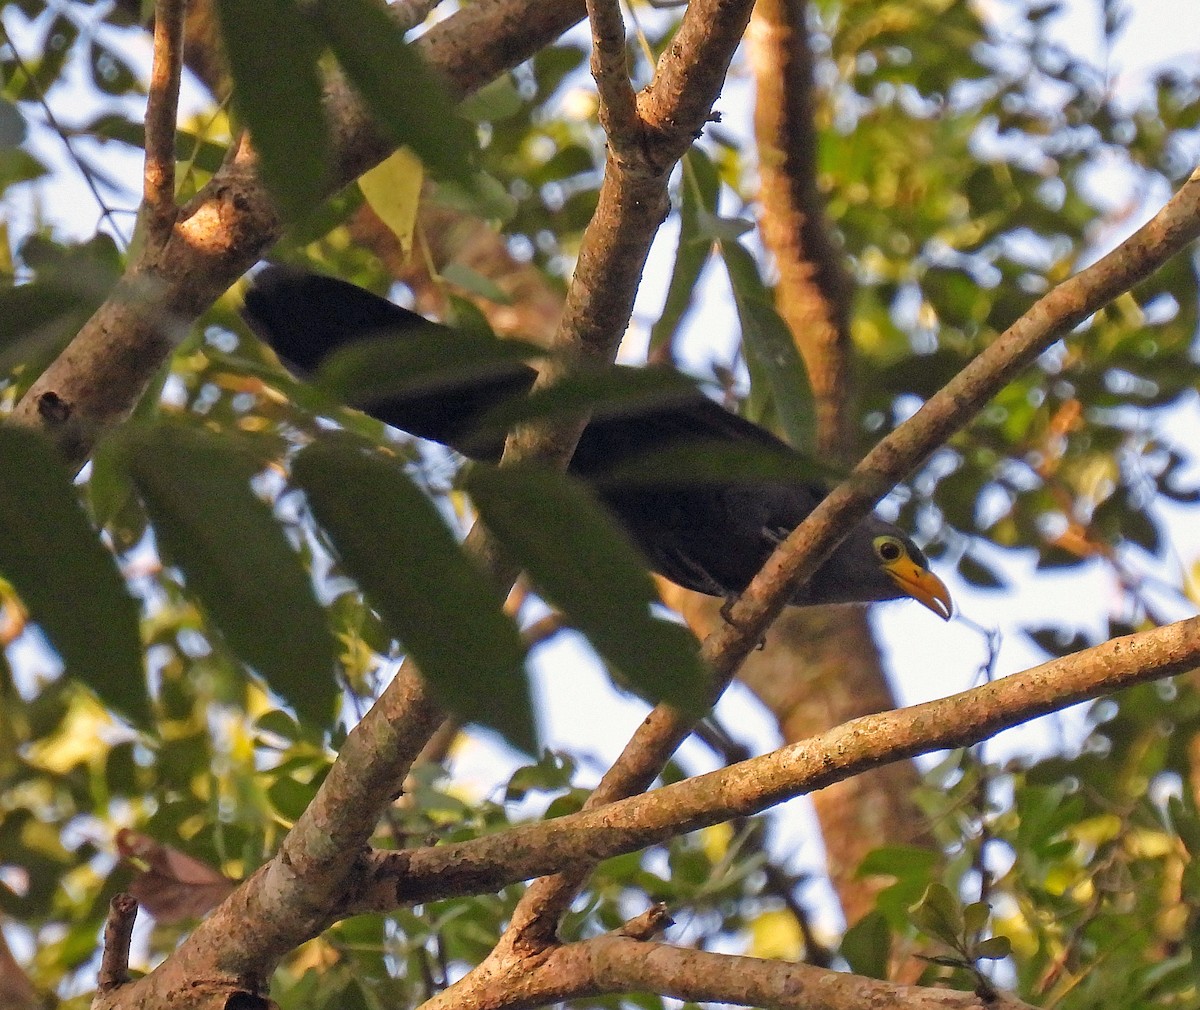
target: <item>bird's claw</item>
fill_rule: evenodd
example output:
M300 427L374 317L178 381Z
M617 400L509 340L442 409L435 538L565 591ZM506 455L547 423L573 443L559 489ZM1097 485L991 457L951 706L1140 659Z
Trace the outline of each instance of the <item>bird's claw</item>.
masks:
M761 528L761 533L762 537L776 547L784 543L793 530L782 527L769 527L765 526Z
M740 594L731 592L726 594L719 613L726 623L740 632L745 633L748 629L734 618L732 610L740 599ZM756 652L765 649L766 640L764 636L759 638L755 646Z

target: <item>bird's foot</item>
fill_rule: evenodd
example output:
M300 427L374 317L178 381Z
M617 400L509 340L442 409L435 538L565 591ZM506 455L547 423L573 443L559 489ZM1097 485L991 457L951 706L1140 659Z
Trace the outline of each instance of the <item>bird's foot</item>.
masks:
M724 599L719 611L720 615L725 622L735 627L739 627L732 614L732 609L736 605L740 598L740 594L731 592L724 595Z
M732 611L734 607L740 599L740 594L731 592L726 594L722 605L719 611L720 615L726 623L740 632L745 633L748 629L734 618ZM755 646L756 651L760 651L765 648L766 641L765 636L759 638Z
M778 526L774 527L763 526L760 531L763 538L772 544L776 547L780 546L790 535L792 530L787 528Z

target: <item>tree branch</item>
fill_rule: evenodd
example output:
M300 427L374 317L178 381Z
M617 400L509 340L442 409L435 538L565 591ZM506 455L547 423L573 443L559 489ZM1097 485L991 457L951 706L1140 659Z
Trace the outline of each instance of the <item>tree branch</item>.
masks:
M183 41L186 0L158 0L155 10L152 64L145 124L145 153L143 187L143 225L146 229L148 240L158 245L166 240L179 212L175 202L175 146L176 122L183 61Z
M640 942L615 936L607 936L586 942L595 985L600 992L649 991L691 1002L718 1002L765 1008L802 1008L806 1010L857 1010L863 1006L878 1010L984 1010L1031 1010L1026 1003L999 992L993 1000L985 1001L975 993L891 983L804 964L684 949L660 943Z
M673 44L659 62L654 80L638 99L638 131L655 130L652 144L647 135L637 147L611 142L597 211L587 228L558 333L578 335L567 347L579 356L611 361L629 316L651 243L668 208L667 178L706 121L749 18L752 5L744 0L694 0L685 15ZM586 802L587 810L648 787L679 742L688 735L693 722L660 705L649 718ZM509 949L532 950L552 943L559 918L591 871L585 863L533 884L521 899L494 955L503 959ZM624 129L631 114L621 93L628 87L623 57L618 61L613 51L620 15L604 0L592 3L594 35L606 51L592 58L606 106ZM587 418L578 418L574 424L531 426L510 436L508 448L567 464ZM570 356L550 360L539 376L538 385L551 385L572 367ZM623 83L601 83L619 68ZM620 332L613 332L611 321L620 319ZM646 108L656 117L646 121ZM488 972L487 961L476 970Z
M496 890L556 868L594 862L667 841L677 835L738 817L748 816L879 765L933 751L967 746L1031 719L1142 682L1181 673L1200 666L1200 616L1160 628L1120 638L949 697L898 710L860 717L819 735L725 768L593 809L467 841L372 855L364 889L341 914L388 911L398 906Z
M710 1002L794 1010L854 1010L866 1006L878 1010L1031 1010L1028 1005L1002 992L987 1001L971 992L896 984L796 963L699 951L612 934L555 948L523 971L475 978L470 986L454 987L427 1001L424 1010L519 1010L597 995L649 991L691 1002Z
M118 893L111 899L104 930L103 950L98 975L98 987L102 992L118 988L130 982L128 968L131 938L138 909L137 901L129 893Z
M637 159L643 140L643 124L638 114L636 97L629 79L625 30L617 0L589 0L587 5L592 37L591 71L597 85L599 100L599 120L611 146L619 155L627 151L633 159Z

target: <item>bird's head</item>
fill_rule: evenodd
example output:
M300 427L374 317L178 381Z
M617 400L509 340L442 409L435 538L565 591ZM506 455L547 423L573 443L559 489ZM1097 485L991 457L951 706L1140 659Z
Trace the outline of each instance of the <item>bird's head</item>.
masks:
M927 557L907 535L895 526L871 515L850 534L817 572L807 588L809 603L872 602L906 598L914 599L947 621L953 613L952 600L945 585L930 569Z

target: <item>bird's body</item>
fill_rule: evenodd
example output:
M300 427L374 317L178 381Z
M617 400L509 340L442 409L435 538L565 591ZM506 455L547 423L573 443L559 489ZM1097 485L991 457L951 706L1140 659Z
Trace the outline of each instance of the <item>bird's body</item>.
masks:
M649 455L714 445L743 447L794 464L799 455L772 433L728 411L695 389L653 404L596 414L584 429L568 469L593 487L656 572L687 588L715 596L731 597L744 590L775 548L816 506L825 490L807 480L703 477L681 481L677 475L658 481L643 474L636 479L609 478L625 464L644 463ZM331 352L366 336L402 334L435 325L365 290L332 278L273 267L259 273L246 296L245 313L252 327L284 361L303 372L313 372ZM945 618L950 614L950 598L919 549L896 527L872 515L853 529L815 575L791 598L794 604L865 602L913 597ZM393 427L449 445L474 459L497 459L503 439L481 432L480 420L498 405L528 393L536 373L519 362L486 373L356 405Z

